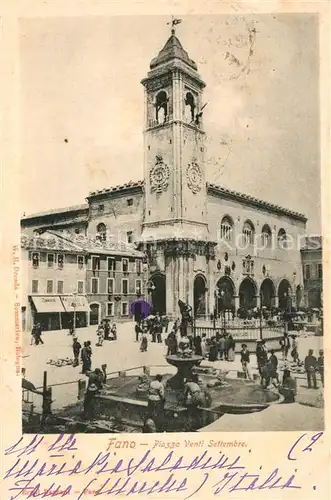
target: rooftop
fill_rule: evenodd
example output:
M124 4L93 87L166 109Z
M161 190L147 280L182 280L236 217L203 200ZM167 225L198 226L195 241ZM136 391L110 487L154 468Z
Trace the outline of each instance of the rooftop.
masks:
M233 198L243 202L249 203L252 205L283 215L287 215L303 221L307 221L306 215L283 207L257 198L250 195L246 194L207 182L207 189L213 192L217 195L221 195ZM130 181L125 184L89 193L89 197L92 198L96 196L121 192L134 188L143 188L144 184L143 180L139 181Z
M60 208L48 210L43 212L35 213L33 214L23 215L22 220L24 220L34 218L42 217L61 214L78 211L88 210L88 204L84 204L78 205Z
M178 38L172 33L162 50L159 52L158 56L153 59L150 64L150 69L153 69L165 63L174 59L179 59L185 63L190 67L195 70L197 70L197 65L194 61L190 59L187 52L183 48Z
M28 236L23 234L21 237L21 248L28 250L48 251L58 251L70 253L88 254L92 253L96 254L140 257L144 257L143 253L138 251L132 246L122 242L107 240L109 241L101 241L81 235L76 235L68 232L64 233L51 230L47 230L38 236Z
M118 185L113 187L106 188L102 190L98 190L96 191L90 192L87 198L88 199L95 196L108 194L113 193L122 192L131 189L137 188L141 188L145 185L143 180L135 181L130 180L130 181L122 185Z
M287 215L305 222L307 221L307 217L303 214L283 207L257 198L247 194L242 193L226 188L207 182L207 190L213 191L217 194L222 194L222 195L231 197L241 201L250 203L252 205L283 215Z

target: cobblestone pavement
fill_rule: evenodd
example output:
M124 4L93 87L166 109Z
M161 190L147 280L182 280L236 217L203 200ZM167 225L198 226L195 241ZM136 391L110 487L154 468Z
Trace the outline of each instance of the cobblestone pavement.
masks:
M47 379L48 385L61 384L53 387L54 408L59 408L77 402L78 388L77 380L86 378L81 373L81 366L75 367L70 365L58 367L47 364L50 359L55 360L62 358L72 358L72 337L66 330L61 331L44 332L43 337L44 345L30 345L30 336L27 332L24 338L22 366L26 369L26 379L32 382L37 387L42 386L43 372L47 370ZM87 340L91 340L93 353L92 360L92 368L101 367L102 363L107 363L107 373L148 365L156 366L155 371L173 373L174 368L168 365L165 359L166 351L165 343L160 344L149 342L147 353L142 353L139 348L140 344L135 341L134 323L128 323L118 324L118 339L114 341L105 341L102 347L96 347L96 327L90 327L77 330L77 335L81 344ZM300 375L297 381L298 385L298 392L297 401L312 406L323 406L323 394L320 380L318 380L319 390L308 390L305 375ZM309 348L313 349L316 356L318 355L318 349L322 347L323 337L308 336L299 338L299 355L302 360L307 353ZM203 365L230 370L229 377L235 377L238 370L241 370L240 357L237 353L234 362L219 361L212 363L207 360L203 361ZM251 358L252 372L256 371L256 360L253 354ZM40 397L34 395L34 401L38 407L40 403Z

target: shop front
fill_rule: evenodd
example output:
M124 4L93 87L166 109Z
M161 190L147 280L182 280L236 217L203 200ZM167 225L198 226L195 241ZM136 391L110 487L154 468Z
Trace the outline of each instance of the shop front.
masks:
M62 295L61 298L65 312L62 315L62 328L68 329L72 326L74 328L81 328L87 326L87 314L89 310L89 305L86 296L82 295Z
M64 307L61 300L59 296L30 296L31 310L33 318L33 324L40 323L42 331L58 330L62 328L62 320L61 316L65 311Z

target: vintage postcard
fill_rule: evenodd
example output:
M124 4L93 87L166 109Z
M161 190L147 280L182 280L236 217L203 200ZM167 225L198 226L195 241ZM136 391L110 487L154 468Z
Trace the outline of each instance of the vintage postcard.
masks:
M37 5L28 1L25 7L6 7L2 18L4 43L3 113L3 302L2 385L3 393L1 486L4 499L62 497L77 499L136 496L148 498L329 498L328 378L329 339L327 335L330 309L328 280L329 230L329 2L194 4L189 7L129 2L125 5L70 2L65 6Z

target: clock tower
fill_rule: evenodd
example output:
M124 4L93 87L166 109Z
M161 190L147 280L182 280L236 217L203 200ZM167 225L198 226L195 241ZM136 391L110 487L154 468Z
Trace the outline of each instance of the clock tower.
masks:
M168 314L178 314L178 299L189 302L193 300L188 280L189 274L193 275L193 262L197 254L205 255L207 260L209 254L208 245L209 235L206 208L206 184L204 155L203 102L202 98L205 84L198 73L196 63L190 58L177 37L173 26L170 36L162 50L151 62L147 77L142 80L145 96L144 152L145 205L141 240L148 248L151 272L164 273L166 280L166 309Z

